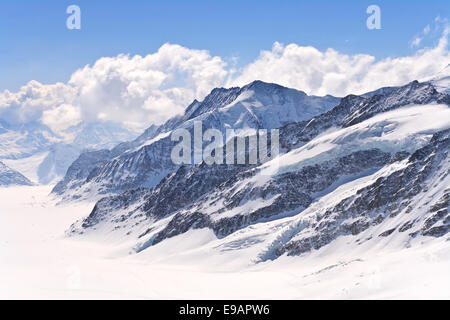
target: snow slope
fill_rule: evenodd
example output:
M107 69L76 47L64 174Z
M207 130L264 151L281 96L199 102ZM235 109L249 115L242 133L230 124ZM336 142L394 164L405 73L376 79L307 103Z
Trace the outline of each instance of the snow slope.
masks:
M254 256L266 244L262 242L255 246L246 247L239 240L238 234L226 240L218 239L208 230L194 230L157 245L151 250L129 256L119 243L105 243L94 237L78 239L64 237L64 232L73 220L80 218L93 207L93 203L78 203L58 207L48 197L50 187L14 187L0 190L1 215L4 223L0 224L0 298L5 299L200 299L355 299L374 298L383 299L408 298L417 299L450 298L449 284L450 248L444 239L418 239L407 249L386 240L350 246L343 250L349 239L344 238L330 246L300 257L282 257L278 260L255 264L247 258ZM275 226L274 221L248 229L246 234L255 236L264 230L268 234Z
M288 124L280 128L280 138L284 151L277 158L258 167L252 166L205 165L183 166L164 178L159 184L152 188L135 188L131 186L122 194L101 199L87 218L74 224L70 231L75 234L82 233L109 234L113 237L134 243L130 248L136 251L151 250L151 246L192 229L209 228L219 237L226 237L241 229L264 221L276 220L288 216L299 216L319 199L345 184L357 179L387 170L393 163L397 165L408 159L415 165L407 167L413 171L422 165L428 168L431 164L418 161L414 154L425 148L436 148L443 158L436 163L444 166L446 159L446 138L441 144L439 134L450 128L450 97L438 92L428 83L415 82L367 98L355 96L344 97L336 107L309 120ZM330 233L327 241L323 240L317 243L325 245L346 232L346 228L362 231L373 217L353 221L343 219L342 231ZM367 202L354 209L354 215L362 215L375 207L369 200L364 198ZM408 177L404 182L411 185L412 190L421 190L426 184ZM392 211L395 206L404 206L414 195L404 194L402 205L389 198ZM282 243L275 253L304 253L304 249L296 251L292 242L292 250L285 250ZM400 190L402 185L392 185L396 173L392 173L387 182L394 193ZM441 220L447 225L446 213L440 213L440 217L434 222ZM311 231L313 235L327 238L326 229L323 235ZM436 195L436 202L448 192L443 189L444 195ZM309 248L305 245L305 250L318 249L319 245ZM386 216L382 214L376 221L384 220ZM362 192L365 186L361 185L356 190ZM431 216L434 212L428 212L423 216ZM122 162L115 158L116 166ZM301 228L293 229L302 232Z

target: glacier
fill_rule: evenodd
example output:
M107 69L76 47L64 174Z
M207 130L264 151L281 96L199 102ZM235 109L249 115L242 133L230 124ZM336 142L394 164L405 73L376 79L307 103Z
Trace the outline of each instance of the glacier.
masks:
M334 299L389 298L448 298L450 255L449 239L450 223L450 99L445 69L438 76L396 87L387 87L360 95L313 97L299 91L258 80L240 88L216 88L202 101L193 101L182 114L159 126L152 125L136 138L81 152L68 167L64 177L54 186L12 186L0 189L3 215L10 223L0 225L0 258L9 263L0 265L1 297L163 298L268 299L330 298ZM243 165L175 165L170 161L171 132L178 128L192 129L194 121L200 121L208 128L227 129L278 129L280 133L280 155L269 162ZM31 172L25 159L40 164L52 154L65 153L65 146L54 146L25 158L1 160L14 162L26 172ZM46 176L57 176L49 160ZM45 269L52 271L47 277L38 277ZM79 139L86 146L91 139Z

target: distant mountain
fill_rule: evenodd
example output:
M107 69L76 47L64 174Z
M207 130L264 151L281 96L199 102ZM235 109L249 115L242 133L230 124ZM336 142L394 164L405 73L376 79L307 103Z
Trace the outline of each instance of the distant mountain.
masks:
M240 129L255 128L274 129L290 122L305 120L329 110L340 102L340 98L329 96L321 97L309 96L303 92L273 84L260 81L255 81L241 88L216 88L201 102L195 101L187 107L183 115L175 117L158 127L152 126L133 142L122 144L113 149L111 153L101 152L104 158L94 157L83 157L75 162L70 170L70 177L66 177L54 188L53 192L62 196L66 199L85 197L95 195L120 192L131 188L155 186L168 174L176 171L180 167L172 163L170 156L172 148L175 144L170 138L171 131L178 128L185 128L192 132L194 121L202 121L203 129L214 128L224 133L227 128ZM81 162L91 170L82 170L83 174L74 172ZM86 163L87 158L92 159L91 163Z
M444 92L448 94L450 94L450 64L449 64L442 70L437 74L427 81L430 81L438 91Z
M47 184L54 182L64 176L68 167L83 151L107 148L111 148L121 142L134 139L137 135L115 124L109 123L92 123L86 124L82 123L76 126L70 128L59 134L54 133L50 128L38 122L16 125L11 125L4 121L0 120L0 159L16 170L27 173L36 183Z
M54 143L63 140L63 137L54 133L50 128L38 122L32 122L25 124L18 124L12 125L0 119L0 159L19 159L28 157L41 152Z
M70 144L82 150L91 149L89 150L106 149L110 149L122 142L133 140L136 138L137 134L126 129L114 123L106 122L93 122L95 123L81 124L66 130L76 136Z
M21 185L25 185L30 186L34 184L28 179L20 173L6 166L4 163L0 162L0 187L10 186Z
M279 86L258 82L242 88L218 89L213 91L208 103L195 102L187 108L184 116L168 122L164 130L154 129L148 137L154 137L144 145L122 153L100 152L83 155L72 165L65 180L54 191L66 197L95 196L100 192L125 191L99 200L88 217L72 225L68 234L98 234L134 243L132 249L137 252L193 229L209 228L218 238L217 247L226 250L238 250L256 245L260 248L258 256L249 258L261 261L275 259L283 254L297 255L321 248L343 237L355 245L378 238L393 237L406 246L416 237L442 237L450 231L449 209L450 191L450 97L434 88L432 83L414 81L404 86L379 90L362 96L350 95L339 100L334 107L322 107L322 112L305 119L293 111L304 104L294 103L301 97L309 101L308 97ZM197 165L169 166L170 144L166 142L168 129L182 126L189 129L193 119L203 119L208 126L241 128L243 123L256 125L279 126L281 153L276 159L260 165ZM161 173L162 180L147 187L144 182L155 173Z

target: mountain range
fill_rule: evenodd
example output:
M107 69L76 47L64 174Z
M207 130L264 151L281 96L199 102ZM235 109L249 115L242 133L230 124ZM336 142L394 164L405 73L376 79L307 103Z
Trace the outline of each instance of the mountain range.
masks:
M91 213L85 218L73 224L68 232L71 236L92 234L109 239L113 237L128 244L130 252L140 252L169 239L197 229L210 229L219 241L218 251L258 248L258 254L248 260L257 261L273 260L283 255L301 255L343 238L353 245L389 239L407 247L417 239L425 237L445 237L450 229L449 215L450 183L449 172L450 98L445 87L436 86L436 81L412 82L400 87L381 88L363 95L350 95L342 98L309 96L302 92L273 84L256 81L241 88L215 89L202 101L195 101L187 107L184 114L171 119L161 126L152 126L134 141L119 144L115 148L84 153L70 166L64 178L52 191L62 202L84 199L99 199ZM281 155L266 163L239 165L214 164L176 165L171 161L170 154L175 142L171 142L170 135L176 128L185 128L192 133L194 121L202 121L204 128L215 128L223 132L227 129L279 129Z
M303 92L273 84L256 81L241 88L216 88L201 102L195 101L187 107L183 115L175 117L158 127L152 126L134 141L121 144L111 150L102 150L80 156L69 168L64 179L54 187L53 192L68 200L73 199L98 197L99 195L119 193L131 188L156 186L161 180L169 174L177 171L179 167L172 162L170 154L176 142L171 141L170 135L172 131L178 128L184 128L192 132L195 121L201 121L204 129L213 128L217 129L224 133L227 128L240 129L244 131L249 128L260 129L274 129L293 121L301 121L322 113L330 109L339 102L339 98L328 96L323 97L309 96Z
M96 149L111 148L120 142L133 139L136 135L132 132L123 128L119 125L105 122L93 123L81 123L67 129L62 133L57 134L48 127L40 122L13 125L0 119L0 160L10 167L20 172L30 180L40 184L51 184L62 178L70 165L83 152Z

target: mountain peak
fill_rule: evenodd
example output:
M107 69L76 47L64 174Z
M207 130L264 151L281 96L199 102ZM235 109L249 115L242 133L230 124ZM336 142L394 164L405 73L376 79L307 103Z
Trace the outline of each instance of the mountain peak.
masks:
M227 88L219 87L213 89L205 98L202 102L195 100L187 107L185 112L185 116L189 119L196 117L211 110L220 108L227 105L232 102L238 97L241 92L241 88L237 87Z
M24 185L30 186L34 184L27 178L23 175L17 171L12 169L4 164L4 163L0 161L0 186Z
M280 92L294 92L303 98L307 94L298 90L285 87L274 83L270 83L259 80L256 80L242 87L232 87L228 88L220 87L215 88L205 97L203 101L194 100L185 110L185 117L191 119L209 111L221 108L233 102L244 92L252 91L259 95L273 95Z
M272 93L277 91L284 90L295 91L303 95L307 95L303 91L290 88L274 83L266 82L260 80L256 80L242 87L242 91L252 90L255 91L259 92Z
M268 88L273 87L282 88L286 88L282 86L275 83L265 82L261 80L256 80L244 86L243 88Z

